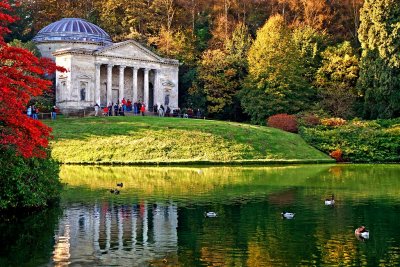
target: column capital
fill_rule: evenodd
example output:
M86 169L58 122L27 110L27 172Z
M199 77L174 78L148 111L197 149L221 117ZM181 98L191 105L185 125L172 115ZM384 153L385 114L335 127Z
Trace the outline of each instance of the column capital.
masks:
M137 66L131 66L131 68L135 71L136 71L140 68Z
M146 72L148 72L152 69L150 68L144 68L145 73Z
M113 68L114 66L114 64L107 64L107 68Z
M121 69L125 69L127 67L124 65L120 65L119 68Z
M96 68L100 68L102 64L103 63L97 63L96 61L95 66Z

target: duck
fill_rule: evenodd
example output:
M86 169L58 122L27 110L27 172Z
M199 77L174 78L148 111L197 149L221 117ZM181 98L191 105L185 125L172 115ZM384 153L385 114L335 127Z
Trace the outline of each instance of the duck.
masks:
M123 187L123 183L121 182L122 183L117 183L118 188L119 187Z
M287 212L285 211L281 213L282 217L286 219L293 219L295 215L295 213Z
M324 202L326 206L333 206L335 203L334 196L333 193L330 199L325 199L325 202Z
M120 192L118 189L110 189L109 191L110 193L118 195Z
M217 213L215 212L205 212L204 215L206 217L211 217L209 218L213 217L217 217Z
M355 228L355 233L356 237L364 239L369 239L369 231L365 229L367 228L365 226L361 226L356 229Z

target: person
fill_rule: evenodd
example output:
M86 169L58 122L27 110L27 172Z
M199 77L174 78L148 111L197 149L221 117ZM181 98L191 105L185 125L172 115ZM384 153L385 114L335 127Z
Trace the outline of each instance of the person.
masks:
M127 109L128 113L130 111L132 111L132 103L129 98L127 101Z
M171 110L169 106L167 106L166 112L165 112L167 117L169 117L171 112Z
M141 104L141 105L140 111L142 115L143 117L145 112L146 108L145 110L145 105L143 104Z
M27 116L30 117L32 116L32 108L30 105L27 109Z
M158 108L158 113L160 117L164 117L164 109L163 105L160 105L159 110Z
M138 114L138 103L136 102L134 102L133 107L133 111L135 115Z
M121 102L123 111L125 112L127 107L127 103L124 97Z
M35 107L34 110L34 115L33 113L34 119L38 120L39 108Z
M95 109L95 116L97 117L98 116L99 108L100 108L97 102L94 107Z
M201 117L201 113L200 109L197 109L196 117L199 118Z
M119 107L118 103L118 102L114 104L114 116L118 116L118 105Z
M109 103L107 109L108 107L108 116L112 116L112 108L113 104L111 103Z
M53 106L51 112L51 119L54 120L56 119L56 114L57 110L56 106Z
M125 111L122 104L119 104L118 113L119 116L125 116Z
M109 116L109 109L106 105L106 107L104 107L103 112L104 117L105 116Z

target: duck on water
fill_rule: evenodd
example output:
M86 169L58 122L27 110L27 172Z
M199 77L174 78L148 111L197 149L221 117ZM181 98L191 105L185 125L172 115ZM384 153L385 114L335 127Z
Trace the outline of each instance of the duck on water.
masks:
M325 202L324 202L326 206L333 206L335 204L334 195L332 194L331 198L325 199Z
M358 227L355 231L355 236L358 238L365 239L369 239L369 231L365 229L367 228L364 226L362 226Z

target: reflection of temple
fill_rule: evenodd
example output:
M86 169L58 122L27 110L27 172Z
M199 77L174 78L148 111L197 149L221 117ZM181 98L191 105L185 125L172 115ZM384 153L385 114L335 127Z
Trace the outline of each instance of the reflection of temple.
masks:
M177 229L178 219L177 208L173 203L166 206L157 204L151 205L145 203L129 206L125 205L119 206L113 206L106 203L92 207L75 209L72 207L66 210L64 217L60 220L54 248L54 263L59 263L71 261L68 257L79 259L86 259L92 262L97 260L103 264L113 264L115 260L120 264L124 262L123 254L128 252L129 256L124 258L127 262L137 258L137 262L146 258L154 258L163 257L167 254L176 254L177 248ZM60 254L59 250L61 241L65 243L66 239L61 239L57 236L63 236L66 228L68 231L68 238L69 244L62 244L63 247L68 246L69 253Z

